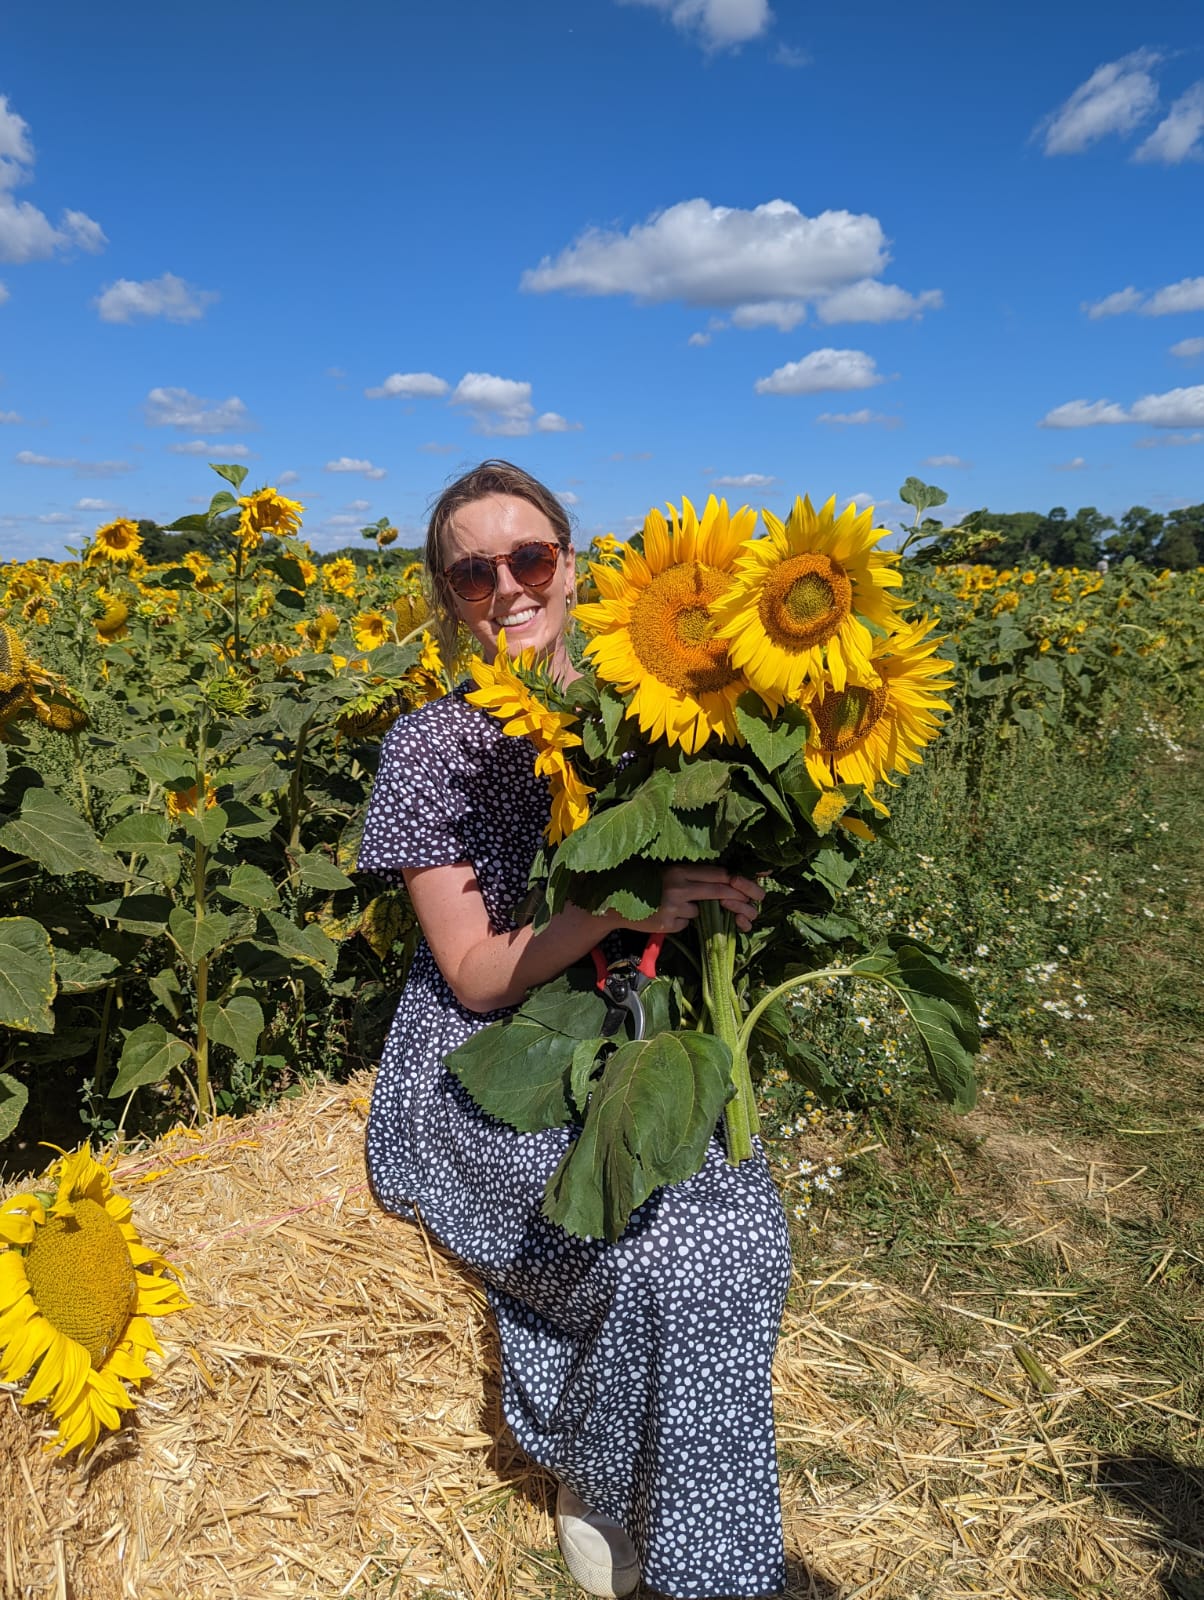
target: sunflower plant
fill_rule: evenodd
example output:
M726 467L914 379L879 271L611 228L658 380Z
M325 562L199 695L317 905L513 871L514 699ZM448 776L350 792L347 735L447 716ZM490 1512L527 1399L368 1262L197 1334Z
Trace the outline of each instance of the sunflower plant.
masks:
M715 902L702 903L693 934L666 942L658 976L643 993L643 1037L606 1036L607 1005L591 974L577 969L536 990L512 1016L480 1031L449 1056L448 1065L483 1108L522 1131L572 1124L580 1131L547 1186L544 1213L578 1236L616 1238L653 1190L696 1173L721 1115L728 1161L748 1159L759 1123L752 1081L773 1058L820 1095L838 1089L837 1075L792 1029L787 997L802 984L840 976L887 987L908 1012L936 1092L962 1110L974 1104L978 1020L973 994L939 952L906 937L872 948L847 908L862 848L890 823L885 795L938 732L950 678L928 619L909 619L899 568L870 512L797 499L787 520L729 507L712 496L700 517L689 501L648 512L640 536L611 548L589 567L590 598L574 612L585 639L581 676L561 690L529 652L511 662L503 645L494 664L474 663L471 700L502 720L506 734L531 738L551 791L551 821L532 869L528 910L538 928L569 903L639 922L657 911L663 867L676 862L712 862L761 879L767 893L755 929L745 935Z

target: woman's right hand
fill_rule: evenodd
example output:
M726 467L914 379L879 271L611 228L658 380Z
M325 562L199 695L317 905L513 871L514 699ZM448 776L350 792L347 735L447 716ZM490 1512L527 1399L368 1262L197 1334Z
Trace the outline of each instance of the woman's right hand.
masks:
M709 900L718 901L733 917L742 932L750 931L765 892L755 881L732 874L722 867L705 863L684 863L668 867L663 874L661 902L653 916L638 921L625 922L621 925L643 933L680 933L697 916L702 902Z

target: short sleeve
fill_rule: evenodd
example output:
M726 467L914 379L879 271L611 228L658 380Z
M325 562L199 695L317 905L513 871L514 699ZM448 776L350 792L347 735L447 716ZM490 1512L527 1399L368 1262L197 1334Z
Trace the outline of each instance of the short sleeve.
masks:
M360 870L389 874L400 869L452 864L469 859L448 783L455 739L451 729L440 739L437 723L425 710L399 718L385 738L365 820L358 860Z

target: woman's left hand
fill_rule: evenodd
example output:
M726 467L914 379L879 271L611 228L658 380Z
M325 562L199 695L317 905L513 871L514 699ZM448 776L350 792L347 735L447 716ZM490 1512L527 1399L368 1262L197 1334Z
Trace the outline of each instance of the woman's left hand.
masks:
M766 891L754 880L732 875L727 893L719 897L719 902L733 917L740 931L750 933Z

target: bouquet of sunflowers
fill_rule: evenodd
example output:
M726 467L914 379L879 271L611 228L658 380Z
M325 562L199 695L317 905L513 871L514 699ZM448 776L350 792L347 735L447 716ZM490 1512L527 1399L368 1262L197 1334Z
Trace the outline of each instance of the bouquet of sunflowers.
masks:
M543 1211L574 1235L616 1239L637 1207L658 1188L697 1173L721 1115L729 1162L747 1159L758 1124L752 1077L772 1058L819 1094L839 1088L837 1076L793 1030L786 997L801 984L839 976L886 985L907 1009L937 1093L961 1110L973 1105L978 1023L973 993L934 949L900 936L874 949L837 901L853 879L860 853L889 814L881 792L916 763L937 732L950 681L927 619L909 620L897 556L877 548L885 533L866 511L797 499L787 522L744 508L734 513L712 496L700 519L689 501L647 514L641 534L624 544L608 540L588 571L593 594L574 613L586 636L582 677L560 689L532 656L474 663L472 701L502 720L506 734L531 738L552 793L552 820L531 872L530 914L538 928L568 903L638 921L656 912L662 867L674 862L712 862L761 879L767 893L755 929L744 935L716 902L703 903L692 934L650 941L641 959L610 965L595 951L594 971L573 970L533 991L517 1013L476 1033L446 1063L481 1107L522 1132L573 1124L580 1130L548 1184Z

